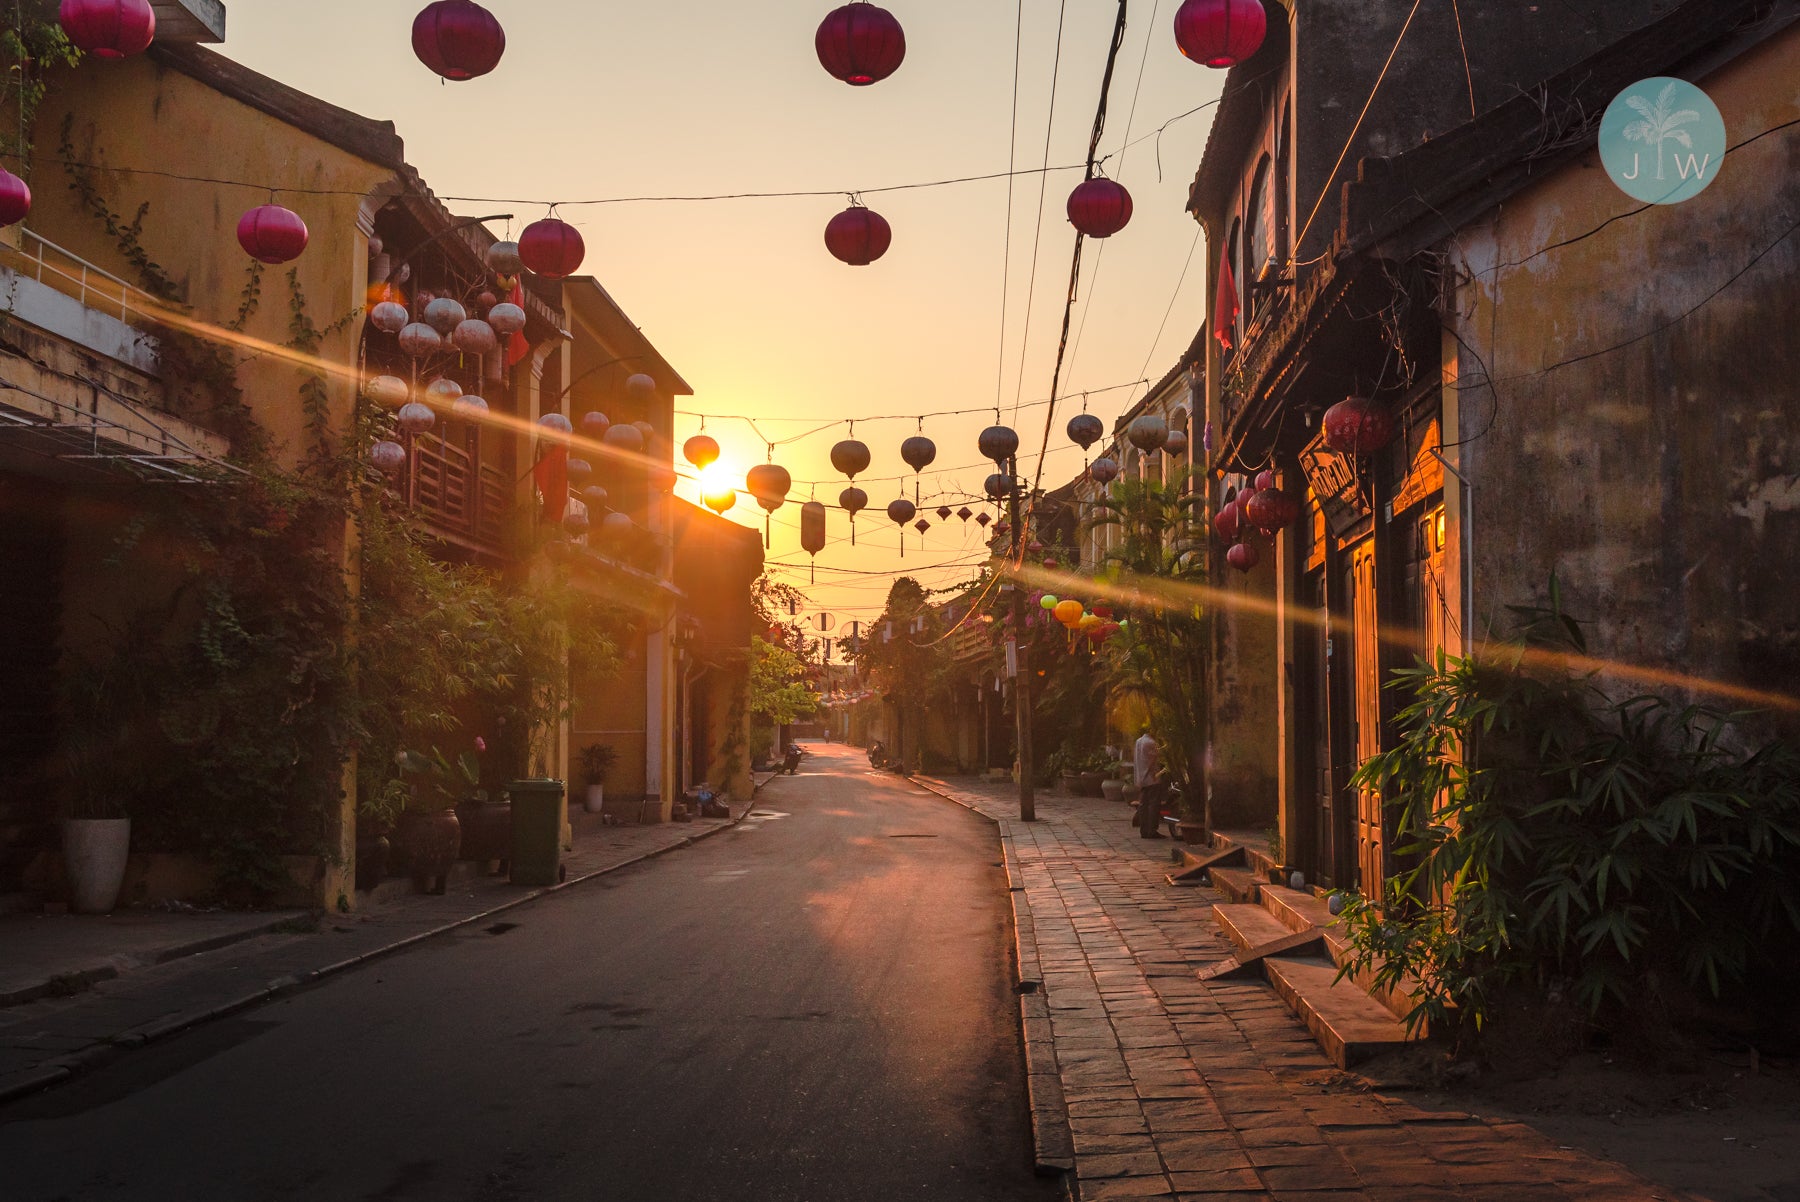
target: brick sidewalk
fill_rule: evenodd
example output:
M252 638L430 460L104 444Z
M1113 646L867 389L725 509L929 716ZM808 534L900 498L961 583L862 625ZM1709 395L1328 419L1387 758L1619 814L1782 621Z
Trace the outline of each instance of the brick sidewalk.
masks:
M1200 982L1195 971L1232 953L1209 913L1221 896L1210 889L1168 887L1169 843L1143 841L1119 804L1040 793L1035 823L1018 822L1016 787L967 779L914 778L921 786L996 819L1025 904L1019 908L1021 981L1041 981L1040 1001L1028 995L1026 1026L1032 1072L1054 1071L1066 1109L1078 1196L1085 1202L1125 1198L1210 1200L1305 1199L1315 1202L1468 1198L1597 1202L1681 1198L1615 1165L1559 1146L1526 1125L1416 1107L1401 1097L1378 1094L1334 1067L1270 987L1261 981Z
M497 876L462 881L442 896L407 894L351 914L328 914L288 932L267 934L107 980L74 997L41 1000L0 1010L0 1104L107 1062L123 1052L237 1011L546 895L689 844L743 820L757 802L733 803L731 819L655 825L581 828L573 852L564 854L568 883L550 889L520 888Z

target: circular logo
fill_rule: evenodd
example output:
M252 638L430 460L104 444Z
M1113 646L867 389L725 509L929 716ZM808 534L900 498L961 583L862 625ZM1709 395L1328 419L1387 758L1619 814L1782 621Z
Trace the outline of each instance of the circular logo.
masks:
M1627 87L1610 103L1601 124L1598 144L1602 161L1610 177L1625 193L1642 202L1672 204L1690 199L1710 185L1722 167L1727 145L1725 125L1717 107L1701 89L1683 80L1654 76Z

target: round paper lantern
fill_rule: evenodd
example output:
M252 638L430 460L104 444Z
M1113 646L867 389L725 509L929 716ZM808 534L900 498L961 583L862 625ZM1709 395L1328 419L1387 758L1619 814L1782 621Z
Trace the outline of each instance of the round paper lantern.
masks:
M298 214L281 206L270 204L248 210L241 218L237 228L237 239L245 252L258 261L271 265L281 265L298 258L306 249L309 239L307 227Z
M625 541L635 532L635 524L629 515L621 512L609 513L602 519L600 533L603 540L616 543Z
M1092 611L1095 615L1103 620L1110 620L1114 614L1114 610L1109 604L1103 603L1097 603L1092 607Z
M573 434L573 426L567 417L560 413L554 412L542 415L537 421L541 427L564 435Z
M978 437L978 449L983 456L999 465L1016 453L1019 444L1018 435L1009 427L996 425L985 428Z
M814 556L826 546L826 510L823 504L814 500L810 500L801 506L801 547Z
M921 436L916 436L904 440L901 449L901 457L917 474L934 461L936 453L935 443L931 439Z
M642 403L655 398L657 391L657 383L654 377L645 373L635 373L627 378L625 386L628 396L635 401Z
M1140 451L1151 452L1160 449L1166 442L1169 431L1166 421L1162 416L1154 414L1144 414L1133 420L1128 427L1128 438Z
M478 319L469 319L459 323L454 329L450 338L453 345L465 354L484 355L494 352L499 347L496 332L488 322Z
M1171 429L1168 433L1162 449L1166 454L1177 456L1185 454L1188 448L1188 436L1181 429Z
M578 537L586 534L590 528L590 516L584 509L571 506L564 516L562 524L564 528L571 536Z
M1104 424L1101 419L1091 414L1083 413L1071 418L1067 426L1068 438L1086 451L1104 436Z
M1242 572L1248 572L1255 568L1260 561L1260 551L1251 543L1237 543L1227 552L1226 561L1232 567Z
M1084 632L1092 630L1104 624L1102 619L1092 612L1086 612L1080 617L1077 624L1078 628Z
M497 66L505 50L505 34L496 17L472 0L436 0L416 16L412 31L412 44L416 55L430 70L448 80L465 81L487 74Z
M589 438L600 439L606 434L611 424L609 419L604 413L597 411L591 411L582 415L580 421L582 433Z
M468 317L462 304L450 297L437 297L430 301L423 310L422 319L441 335L448 336Z
M455 380L447 378L439 378L428 385L425 391L425 397L428 402L439 405L449 405L463 396L463 389Z
M1044 544L1034 539L1027 544L1027 550L1029 553L1036 554L1042 553L1045 549Z
M1046 557L1043 561L1043 565L1046 569L1055 570L1059 565L1059 560L1053 557Z
M61 0L58 16L59 22L70 42L85 53L104 59L120 59L143 52L153 40L155 31L155 14L149 0Z
M488 412L490 407L484 398L476 394L464 394L451 405L452 413L466 420L472 420Z
M609 495L607 489L597 484L589 484L580 490L582 497L592 506L597 508L603 506L608 499Z
M635 454L643 451L645 445L642 434L633 424L620 423L609 426L603 433L603 442L618 451Z
M866 508L868 501L867 495L862 489L852 486L841 491L839 499L839 506L851 515L852 520L857 513Z
M1264 470L1257 475L1254 482L1254 487L1257 491L1276 488L1277 480L1275 473L1271 470Z
M830 460L835 470L853 480L855 475L867 469L871 461L870 449L861 441L850 439L835 443L830 452Z
M1079 622L1084 612L1084 607L1082 601L1071 599L1066 599L1059 602L1052 611L1055 618L1066 627L1072 627Z
M23 179L0 167L0 226L12 225L22 221L29 213L32 199L30 189Z
M1213 518L1212 524L1220 539L1228 543L1232 542L1237 538L1239 527L1239 512L1235 503L1226 503Z
M367 382L364 387L364 396L373 402L388 408L395 408L407 402L410 397L410 389L406 381L393 375L378 375Z
M377 303L370 311L370 322L378 329L387 334L397 334L409 324L410 318L407 308L402 304L390 300Z
M572 225L549 216L526 227L519 240L519 256L524 266L535 274L553 280L567 278L578 270L585 256L585 245L581 235Z
M861 205L854 205L832 218L825 229L825 242L829 252L846 265L865 266L881 258L891 247L892 233L890 224L877 213Z
M1323 430L1326 443L1332 450L1345 454L1364 455L1379 451L1393 439L1395 432L1394 420L1385 408L1369 398L1350 397L1327 410L1323 419Z
M1260 48L1266 33L1266 14L1259 0L1185 0L1176 13L1174 24L1176 42L1185 57L1210 67L1229 68L1249 57Z
M396 422L400 429L410 434L418 434L430 429L435 423L436 417L434 412L428 405L414 400L401 407L396 416Z
M400 349L411 358L420 359L436 353L442 349L443 341L441 335L430 326L421 322L415 322L405 326L398 335Z
M706 493L703 498L704 504L718 514L722 516L736 504L737 494L733 488L723 487Z
M591 463L585 459L571 458L566 461L566 471L568 478L572 481L577 481L585 480L593 474L593 468Z
M524 265L519 253L519 244L514 241L498 241L491 245L485 253L485 260L489 270L498 276L515 276L522 270Z
M402 469L407 461L407 452L401 444L388 440L381 440L371 446L368 457L371 465L384 473L391 473Z
M984 483L984 491L989 499L997 501L1005 497L1010 493L1013 481L1011 476L1002 473L995 473L988 476Z
M1271 533L1289 524L1299 516L1299 504L1279 488L1257 489L1246 507L1246 512L1251 524L1266 533Z
M869 3L850 3L829 13L819 27L815 37L815 48L821 64L831 76L853 86L866 86L890 77L903 62L906 50L904 32L896 18L886 10Z
M506 302L502 302L491 307L487 312L486 320L497 335L508 337L523 330L526 324L527 318L525 311L519 306Z
M471 310L477 315L486 315L498 302L498 298L492 290L482 290L474 299Z
M916 508L913 503L902 498L889 503L886 511L889 518L898 525L903 526L912 521L916 513Z
M697 434L684 442L683 453L689 463L703 470L719 459L720 449L715 439L703 434Z
M1118 464L1110 458L1102 457L1094 461L1088 468L1088 475L1095 482L1105 486L1118 476L1120 470Z
M656 433L654 426L643 419L629 423L638 430L646 448L653 446Z
M1051 594L1044 594L1039 601L1040 608L1047 611L1053 611L1059 603L1061 599Z
M784 504L792 483L790 474L784 469L771 463L765 463L751 468L746 474L746 484L749 491L765 511L772 513Z
M1106 238L1123 230L1131 219L1133 208L1131 196L1121 184L1106 178L1093 178L1085 181L1073 190L1067 201L1067 218L1083 235L1095 238Z

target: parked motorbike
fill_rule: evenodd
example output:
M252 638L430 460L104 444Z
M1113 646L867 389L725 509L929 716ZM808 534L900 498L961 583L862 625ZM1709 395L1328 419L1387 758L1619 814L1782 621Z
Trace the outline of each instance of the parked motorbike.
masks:
M786 753L780 771L789 775L796 775L804 753L798 744L791 744Z
M871 743L868 749L868 755L870 766L875 769L885 768L888 764L888 752L883 743L878 740Z

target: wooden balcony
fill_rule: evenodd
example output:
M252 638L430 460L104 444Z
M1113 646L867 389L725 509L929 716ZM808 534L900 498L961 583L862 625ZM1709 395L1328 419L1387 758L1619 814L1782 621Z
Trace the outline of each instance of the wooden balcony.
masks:
M405 494L407 507L440 535L471 550L503 558L507 514L513 496L510 468L491 450L484 448L480 433L451 431L447 435L433 432L410 436Z

